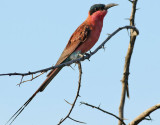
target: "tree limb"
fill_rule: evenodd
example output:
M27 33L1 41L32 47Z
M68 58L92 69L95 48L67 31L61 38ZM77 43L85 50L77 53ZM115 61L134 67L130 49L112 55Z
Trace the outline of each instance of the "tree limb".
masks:
M94 106L90 104L84 102L80 102L80 103L85 105L99 110L103 112L112 116L121 121L123 125L126 125L124 121L122 121L124 120L120 118L112 113L109 112L104 110L99 107Z
M129 99L129 94L128 79L130 73L129 72L130 63L132 54L133 53L134 45L137 35L138 35L136 31L135 33L135 31L131 29L130 32L130 40L128 49L125 59L124 70L122 80L121 79L122 85L122 90L120 103L119 108L119 116L122 120L124 117L124 110L125 98L126 92ZM135 16L137 1L139 0L135 0L133 1L132 2L132 10L130 20L130 26L135 26L134 19L135 21ZM118 125L121 125L122 123L123 122L119 121Z
M142 113L138 116L131 122L130 121L129 125L136 125L142 121L146 119L145 118L151 114L151 113L160 108L160 104L155 104L157 105L153 106Z

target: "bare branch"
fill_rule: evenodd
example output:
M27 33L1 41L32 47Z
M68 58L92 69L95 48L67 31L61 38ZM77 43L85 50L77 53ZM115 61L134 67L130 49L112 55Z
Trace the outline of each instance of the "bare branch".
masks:
M102 109L98 106L98 107L92 105L84 102L80 102L80 103L85 105L99 110L103 112L112 116L121 121L123 125L126 125L123 120L123 119L120 118L112 113L109 112Z
M79 73L79 77L78 88L76 96L70 110L66 116L65 118L61 119L59 123L57 124L59 125L63 123L67 118L68 118L72 119L69 117L72 111L79 96L79 95L81 84L82 70L81 64L82 63L78 62ZM73 119L71 120L76 121L78 120L73 120ZM79 121L79 123L80 123L80 122ZM83 123L83 122L82 121L82 123Z
M130 121L129 125L136 125L142 121L145 120L145 119L147 116L151 117L149 115L156 110L160 108L160 104L156 104L158 105L153 106L142 113L131 122ZM148 119L148 120L152 120L150 119L152 118Z
M20 82L20 83L16 85L19 85L19 88L20 86L23 81L23 76L24 78L23 74Z
M130 41L127 53L125 58L124 71L123 76L121 82L122 80L122 90L120 103L119 110L119 116L122 120L124 117L124 113L123 115L124 110L125 98L126 92L129 99L129 94L128 79L130 73L129 72L130 63L132 54L133 53L134 45L137 35L138 35L137 32L134 32L136 31L131 29L130 32ZM137 1L139 0L133 0L129 2L132 2L132 10L130 20L130 26L135 26L134 19L135 21L135 16ZM122 123L123 122L119 121L118 125L121 125Z
M74 121L79 123L86 124L85 122L82 122L74 119L70 117L67 117L70 119Z
M72 104L66 100L64 99L66 103L67 103L72 106Z
M23 81L22 80L24 76L23 74L22 77L22 78L20 83L16 85L20 86L23 82L24 83L30 81L31 81L37 78L43 74L45 73L43 72L38 75L34 77L33 78L33 74L32 73L32 78L27 80Z
M116 34L120 31L124 29L133 29L133 31L135 31L138 35L139 33L139 32L137 28L133 26L123 26L125 27L121 27L116 30L106 38L106 40L97 47L94 51L89 53L90 54L87 54L80 58L70 61L66 62L67 63L63 63L59 65L58 65L43 69L31 72L30 71L26 73L15 73L17 72L13 73L8 73L0 74L0 76L4 76L8 75L9 76L16 75L25 76L34 74L44 72L46 72L52 69L58 68L59 67L68 66L72 64L73 63L74 63L86 60L86 59L89 60L89 58L95 54L96 52L97 54L97 51L104 47L104 46L107 42L109 40Z

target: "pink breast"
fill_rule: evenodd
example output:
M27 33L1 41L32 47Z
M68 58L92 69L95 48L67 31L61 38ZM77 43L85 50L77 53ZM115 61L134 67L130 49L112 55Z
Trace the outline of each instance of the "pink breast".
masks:
M89 35L86 41L79 46L76 50L78 50L82 52L80 53L84 53L90 50L95 44L98 40L103 26L103 20L107 12L106 10L102 11L98 11L94 13L92 14L94 15L89 15L87 19L86 20L86 21L90 27L91 30Z
M86 41L82 44L81 45L81 46L76 49L79 50L83 53L84 53L90 50L95 44L98 40L102 29L103 23L104 22L98 22L97 25L92 26L92 29Z

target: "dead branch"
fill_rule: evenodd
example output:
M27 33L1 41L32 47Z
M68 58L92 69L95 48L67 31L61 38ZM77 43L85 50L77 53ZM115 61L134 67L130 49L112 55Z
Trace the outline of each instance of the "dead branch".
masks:
M69 118L74 121L81 123L85 123L83 122L81 122L70 117L70 115L72 111L79 96L79 95L81 84L82 70L81 64L82 63L78 62L79 73L79 77L78 88L76 96L70 110L66 116L65 118L61 119L59 123L57 124L59 125L63 123L67 118Z
M136 125L144 120L146 120L144 119L148 116L151 117L149 115L156 110L160 108L160 104L156 104L158 105L153 106L142 113L138 116L131 122L130 121L129 125ZM150 120L152 119L147 119Z
M92 105L84 102L80 102L80 103L93 108L98 109L98 110L110 115L121 121L123 125L126 125L124 121L122 121L124 120L120 118L112 113L109 112L102 109L98 106L98 107Z
M125 98L126 92L129 99L129 89L128 84L129 70L131 58L133 52L134 46L135 41L138 34L133 30L131 28L130 33L130 40L128 50L125 58L124 71L123 76L121 81L122 83L122 90L120 103L119 108L119 116L122 120L124 117L124 110ZM137 1L139 0L129 0L132 4L132 10L130 20L130 26L135 26L134 19L135 21L135 16ZM121 125L122 123L123 122L119 121L118 125Z
M23 81L23 77L24 77L23 75L19 84L16 84L19 86L23 83L30 81L31 81L37 78L43 74L45 73L43 72L38 75L34 77L33 78L33 74L32 73L32 78L27 80Z
M82 122L74 119L70 117L67 117L70 119L74 121L79 123L86 124L85 122Z
M0 74L0 76L11 76L16 75L25 76L34 74L39 73L46 72L52 69L54 69L60 67L68 66L72 64L73 63L74 63L86 60L86 59L89 60L89 58L95 54L99 50L102 48L104 48L104 46L107 42L108 41L116 34L120 31L124 29L133 29L133 31L135 31L138 35L139 33L139 32L137 28L133 26L123 26L125 27L121 27L116 30L106 38L106 40L99 45L94 51L89 53L90 54L86 54L82 57L71 61L69 61L65 63L59 64L61 65L52 66L48 68L43 69L31 72L30 71L26 73L15 73L17 72L13 73L8 73Z

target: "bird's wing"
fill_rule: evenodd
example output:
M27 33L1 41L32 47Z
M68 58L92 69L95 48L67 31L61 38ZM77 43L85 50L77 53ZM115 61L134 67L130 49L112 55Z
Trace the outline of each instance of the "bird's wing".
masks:
M80 25L72 35L69 40L68 43L65 48L56 64L60 64L61 63L75 51L78 46L82 43L86 41L90 33L90 29L91 30L88 24L87 26L84 22L82 25Z
M57 62L56 65L59 65L60 64L72 54L76 49L77 48L81 45L81 43L85 42L87 39L89 35L91 30L89 26L90 25L85 24L87 23L85 22L81 24L75 31L70 38L65 48ZM55 69L51 70L47 76L49 76L54 70Z

